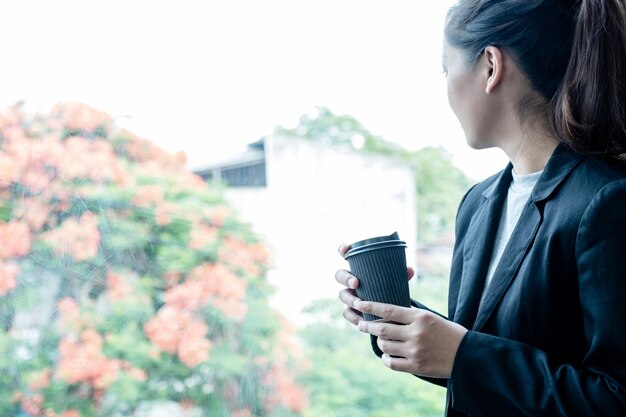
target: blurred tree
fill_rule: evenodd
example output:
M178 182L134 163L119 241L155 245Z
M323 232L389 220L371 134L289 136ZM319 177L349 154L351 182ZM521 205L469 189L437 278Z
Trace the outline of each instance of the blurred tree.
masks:
M379 154L397 158L415 168L416 180L418 240L419 245L428 245L442 237L453 235L456 210L460 200L471 184L469 178L453 164L450 154L441 147L428 147L415 152L411 152L372 133L353 117L348 115L336 115L325 107L319 107L315 114L306 114L301 117L297 126L292 129L277 127L274 134L289 137L295 137L318 141L326 144L349 147L357 151Z
M407 416L426 417L440 417L443 413L445 401L445 390L408 374L395 372L386 368L371 350L368 336L359 332L342 318L336 299L316 301L304 310L310 315L311 321L300 333L305 343L305 353L312 365L302 375L301 383L309 389L310 407L305 415L312 417L322 416L329 417L360 417L364 416L387 417Z
M269 309L267 300L271 290L264 276L270 261L262 243L235 215L224 200L220 188L209 186L185 168L184 154L170 155L150 142L118 128L108 115L79 103L56 105L49 114L28 114L18 105L0 114L0 393L0 416L89 417L151 415L151 407L171 407L190 416L257 417L291 417L300 415L307 404L304 390L294 382L294 355L288 347L291 336L277 314Z
M452 163L452 159L449 153L442 148L427 147L413 153L410 159L416 168L417 207L418 215L418 242L422 245L427 245L442 237L453 237L456 213L461 198L471 185L470 179Z

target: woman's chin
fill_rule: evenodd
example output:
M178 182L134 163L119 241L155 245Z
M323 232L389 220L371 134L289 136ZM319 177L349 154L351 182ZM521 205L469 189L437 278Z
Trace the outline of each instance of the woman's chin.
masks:
M469 147L475 150L479 150L491 148L498 146L494 144L493 143L482 138L477 138L466 134L466 142Z
M466 135L466 142L469 147L476 150L484 149L486 147L484 143L480 140L474 137L469 137L471 136Z

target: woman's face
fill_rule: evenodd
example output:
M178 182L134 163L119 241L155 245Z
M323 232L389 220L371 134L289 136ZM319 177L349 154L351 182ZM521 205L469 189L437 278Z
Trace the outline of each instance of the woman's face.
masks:
M495 146L493 135L491 128L495 122L497 110L492 108L485 89L489 71L480 59L475 63L469 62L463 50L451 46L445 41L443 49L442 66L447 79L447 89L449 105L457 117L464 131L468 145L476 149L480 149Z

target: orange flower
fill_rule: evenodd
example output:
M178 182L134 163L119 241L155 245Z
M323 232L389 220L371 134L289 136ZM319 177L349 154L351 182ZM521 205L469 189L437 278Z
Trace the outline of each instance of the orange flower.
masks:
M44 135L40 140L34 141L33 146L34 147L33 152L36 158L35 160L40 163L42 168L46 167L51 168L57 168L62 162L64 160L65 154L64 144L59 133L54 134Z
M70 255L78 262L87 260L97 256L101 237L98 227L98 221L96 215L90 212L86 212L78 219L71 218L67 220L58 228L47 232L42 235L42 240L51 245L59 256Z
M221 205L217 205L219 206L210 207L203 210L203 215L215 226L219 228L223 226L226 219L232 215L232 210L228 207Z
M205 338L208 331L208 327L204 322L194 318L190 312L174 308L167 305L162 307L154 318L144 325L144 331L149 339L162 350L171 354L177 353L180 360L189 367L193 367L207 360L211 342Z
M0 296L4 296L12 290L17 287L17 277L20 271L20 268L17 264L9 262L4 262L0 261Z
M62 415L61 413L60 415L56 413L52 410L46 410L44 416L47 417L81 417L79 412L78 411L74 409L69 409L71 410L65 410Z
M65 121L65 127L72 131L77 131L92 132L101 127L107 128L112 122L112 118L105 113L97 110L83 103L70 102L68 103L60 103L54 106L51 111L52 115Z
M166 306L160 309L156 316L145 324L144 331L149 339L156 345L165 352L173 354L177 351L180 335L180 328L183 321L190 319L190 314L170 307Z
M243 300L246 294L247 284L223 265L206 263L197 267L190 271L188 278L184 283L173 287L165 293L166 305L181 309L193 310L210 303L214 305L228 316L237 319L242 319L246 312L246 306Z
M130 377L139 381L146 381L148 377L147 373L143 370L138 368L133 367L127 371Z
M4 114L0 114L0 129L7 127L18 125L21 125L24 119L24 115L22 110L24 103L23 101L19 101L15 103L7 109L6 109Z
M31 391L34 391L48 387L50 383L51 371L48 367L38 372L33 373L27 378L28 382L28 386Z
M196 250L204 248L208 245L216 242L219 230L218 228L201 224L194 224L190 232L190 239L188 245L190 249Z
M181 171L177 173L177 184L173 189L179 192L192 191L196 191L203 190L207 188L207 184L204 179L200 176L189 172Z
M79 317L80 313L79 307L77 303L74 299L69 297L65 297L59 301L57 305L57 309L59 313L59 321L62 327L67 328L76 325L76 321Z
M307 397L305 391L295 383L294 375L286 368L279 365L275 365L269 370L264 379L264 384L268 385L269 391L266 398L266 405L269 409L273 409L279 406L286 408L295 412L299 412L303 411L307 403Z
M15 217L26 222L30 227L33 232L39 231L46 223L50 214L49 206L38 199L32 198L28 198L18 202L14 214Z
M0 259L8 259L14 257L19 257L26 256L29 252L31 248L31 234L27 223L19 221L11 221L7 223L0 222Z
M67 212L71 207L70 200L78 194L67 188L59 181L53 181L46 186L39 194L42 199L49 200L54 200L55 203L48 206L52 213L60 213ZM52 223L55 220L52 216L47 219Z
M60 177L67 180L78 179L89 179L95 182L102 182L116 180L119 176L121 170L118 159L110 143L104 140L91 140L81 137L76 136L68 138L64 141L64 148L63 157L58 166ZM89 155L88 159L84 155Z
M0 160L3 170L8 169L8 173L3 173L3 181L14 182L19 182L24 186L31 189L31 191L40 192L54 179L56 167L58 167L60 158L63 154L63 148L59 139L58 135L47 135L40 138L20 137L16 137L4 144L4 155Z
M113 272L109 272L107 275L107 280L108 288L107 295L110 300L114 302L126 300L131 294L131 289L127 282L127 280L121 273Z
M204 338L190 338L180 343L178 354L180 361L191 368L208 360L209 356L208 352L211 347L210 341Z
M42 170L36 169L26 170L23 174L20 179L21 184L32 191L36 193L40 193L49 185L53 178L53 174L48 173Z
M109 360L102 357L101 360L95 362L92 371L92 384L95 389L100 389L104 390L112 383L116 381L120 368L119 362L115 360Z
M10 155L0 152L0 187L6 187L14 183L18 182L22 172L23 167L21 163Z
M158 225L163 226L167 225L171 223L173 214L176 212L177 207L175 204L165 201L158 203L155 212L155 220Z
M36 393L31 396L24 396L21 401L21 405L24 411L31 416L37 416L41 413L44 400L43 394Z
M148 185L139 187L136 191L133 200L133 204L142 207L151 207L163 201L164 199L164 188L159 185Z
M185 309L194 310L206 303L212 294L212 292L207 293L206 288L203 284L203 282L198 280L188 280L182 284L177 285L166 291L165 298L167 305L181 309Z
M263 245L257 244L250 245L242 240L229 236L225 238L223 244L218 251L218 256L221 261L236 268L241 268L248 274L252 276L259 276L261 273L260 265L265 265L268 261L268 255Z
M9 141L16 141L25 138L26 134L25 130L21 126L15 125L7 127L2 132L4 137Z
M91 379L92 373L92 361L97 357L100 346L86 345L69 337L66 337L61 340L59 347L60 359L57 370L59 377L65 380L70 384L75 384L81 382L87 382Z
M137 136L124 130L122 134L127 140L125 144L125 153L119 156L126 157L141 164L142 166L146 166L150 164L156 164L160 168L161 172L165 170L170 172L177 173L184 169L186 161L186 157L184 153L180 152L176 154L172 155L166 152L157 146L152 142Z
M182 272L180 272L169 271L164 274L163 278L165 282L168 287L172 287L178 284L182 276Z
M62 339L59 345L59 349L60 357L57 370L59 377L65 380L70 384L86 383L97 389L104 389L117 379L118 373L121 367L119 361L106 358L101 350L103 341L101 335L94 330L86 330L81 335L80 341L71 336L67 336Z

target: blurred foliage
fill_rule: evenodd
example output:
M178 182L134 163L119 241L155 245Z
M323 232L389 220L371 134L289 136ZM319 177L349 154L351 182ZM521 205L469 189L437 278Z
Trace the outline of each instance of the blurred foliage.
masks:
M441 147L428 147L412 152L371 133L354 117L347 115L336 115L325 107L319 107L315 115L303 115L294 129L279 127L274 131L278 135L308 139L331 145L348 147L358 151L394 157L412 167L415 171L416 181L418 240L419 245L428 245L436 242L439 238L453 235L456 211L460 200L472 182L452 162L451 155Z
M444 411L445 397L445 389L431 384L408 374L393 371L385 367L382 362L371 349L368 335L361 333L341 317L341 312L336 299L317 300L305 310L310 316L310 323L301 331L301 336L305 342L305 353L310 362L309 369L302 374L301 381L309 390L310 406L305 416L350 417L374 416L379 417L415 416L420 417L441 417Z
M410 280L410 287L411 297L416 300L418 300L427 307L446 316L448 309L448 284L449 268L440 275L435 276L431 275L425 276L419 276Z
M217 187L208 185L185 168L184 154L170 155L150 142L118 128L108 115L81 104L69 103L55 106L48 114L27 114L19 104L0 114L0 393L0 416L101 417L149 415L152 406L173 410L169 415L241 417L294 417L302 414L307 402L305 392L295 381L296 355L289 326L266 303L271 290L264 276L271 263L262 243L236 218Z

